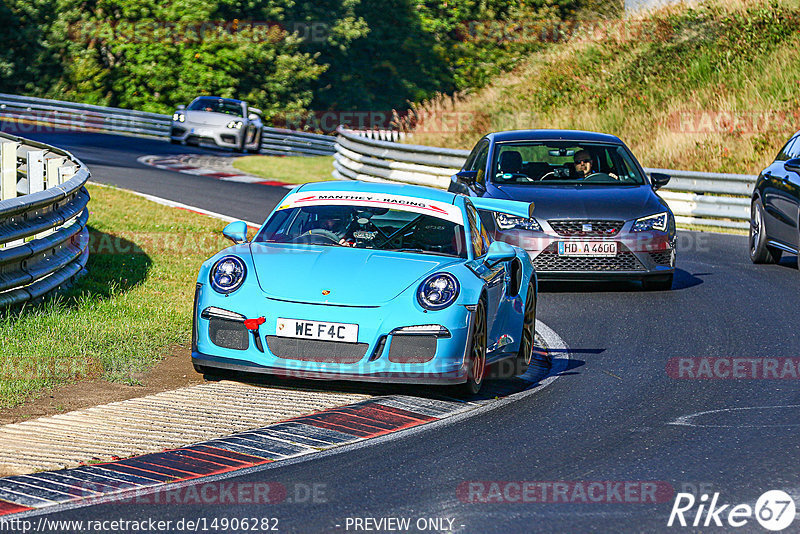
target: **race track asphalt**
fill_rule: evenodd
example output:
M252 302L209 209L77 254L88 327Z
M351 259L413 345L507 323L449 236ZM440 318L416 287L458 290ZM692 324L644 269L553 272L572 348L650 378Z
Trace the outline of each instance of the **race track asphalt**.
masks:
M800 381L779 364L784 379L749 378L721 379L733 358L797 358L800 354L800 311L794 306L800 277L793 256L778 265L758 266L749 263L745 236L680 231L676 281L671 292L645 292L635 283L541 283L538 317L562 337L571 350L571 367L546 389L461 417L291 462L267 466L224 480L234 484L277 482L287 487L288 498L277 504L152 504L131 502L100 504L48 513L47 520L171 519L174 532L180 519L277 518L279 532L364 532L353 519L410 518L411 532L426 531L419 518L452 518L452 531L469 533L548 532L641 532L723 530L716 527L666 527L677 492L701 489L708 495L718 492L718 504L753 504L765 490L784 490L800 504L800 438ZM239 184L151 169L135 162L143 154L186 153L187 149L158 141L71 133L30 136L71 150L92 168L93 179L258 222L287 190L258 185ZM675 378L676 358L726 358L711 378ZM624 488L659 488L655 502L644 502ZM516 483L532 483L525 502L499 502L523 498ZM582 502L580 492L595 482L590 491L600 502ZM764 531L752 516L739 531ZM570 488L554 499L552 488ZM499 481L497 495L489 481ZM685 516L691 523L697 507ZM314 487L317 498L305 498ZM495 502L472 502L487 497ZM730 506L720 517L725 523Z

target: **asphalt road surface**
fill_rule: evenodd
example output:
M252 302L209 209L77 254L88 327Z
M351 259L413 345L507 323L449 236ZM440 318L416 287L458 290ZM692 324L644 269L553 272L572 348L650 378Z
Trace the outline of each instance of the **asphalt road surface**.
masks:
M765 490L785 490L800 506L800 417L800 383L796 359L800 354L800 312L794 305L800 280L793 256L774 266L751 265L744 236L680 232L676 281L670 292L644 292L636 283L541 283L538 317L562 337L571 350L571 367L544 390L505 401L474 414L290 462L275 464L223 480L241 490L251 483L282 483L287 497L274 504L248 504L246 493L225 504L193 504L192 491L200 491L204 482L157 503L118 502L50 512L47 520L172 520L167 531L181 532L178 521L204 520L207 531L223 531L220 519L265 518L277 518L277 532L395 532L408 519L410 532L450 531L468 533L626 531L765 531L752 515L740 529L728 525L728 514L735 504L754 505ZM32 136L71 150L91 167L93 179L259 222L286 189L224 182L152 169L136 163L138 155L188 152L169 143L108 136L71 134ZM689 527L667 526L678 492L708 494L705 509L717 492L717 506L729 505L719 516L722 529L703 513L694 528L697 505L683 515ZM238 524L228 531L267 531L268 523ZM798 519L787 531L797 531Z

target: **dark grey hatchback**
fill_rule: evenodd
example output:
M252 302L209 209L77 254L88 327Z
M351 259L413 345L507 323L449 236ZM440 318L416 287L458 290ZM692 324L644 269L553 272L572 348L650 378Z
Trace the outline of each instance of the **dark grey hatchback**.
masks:
M648 177L630 151L620 139L612 135L570 130L522 130L491 133L480 140L468 157L462 170L451 178L450 191L473 196L518 200L535 203L534 217L529 219L482 213L483 222L495 238L525 248L533 260L539 278L592 280L603 279L626 279L641 280L646 289L670 290L674 276L676 235L674 216L666 203L654 191L669 181L669 176L655 173Z

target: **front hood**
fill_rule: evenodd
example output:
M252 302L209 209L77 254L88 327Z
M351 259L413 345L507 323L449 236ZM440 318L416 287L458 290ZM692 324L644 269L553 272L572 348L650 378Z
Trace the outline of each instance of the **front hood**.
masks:
M186 122L192 122L190 123L218 126L226 126L230 121L235 120L244 121L243 117L238 117L234 115L213 112L199 111L184 111Z
M355 306L378 306L393 299L424 276L463 260L456 258L432 256L333 246L298 246L258 243L252 243L250 247L259 285L264 293L271 298L295 302ZM329 295L323 295L322 291L330 291Z
M578 185L525 186L504 185L499 187L495 186L491 196L505 197L527 202L535 202L534 217L543 220L564 218L587 219L614 219L629 220L667 210L666 204L657 196L649 185L637 186Z

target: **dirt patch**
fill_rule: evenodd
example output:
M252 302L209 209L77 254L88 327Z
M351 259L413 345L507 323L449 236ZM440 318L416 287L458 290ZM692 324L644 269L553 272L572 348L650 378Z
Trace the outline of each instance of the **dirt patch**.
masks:
M142 385L131 385L109 382L99 379L75 383L47 390L18 406L0 412L0 425L14 423L30 419L58 414L175 389L204 382L203 376L195 371L192 365L189 346L173 346L165 357L148 372L137 374L133 378L139 381Z

